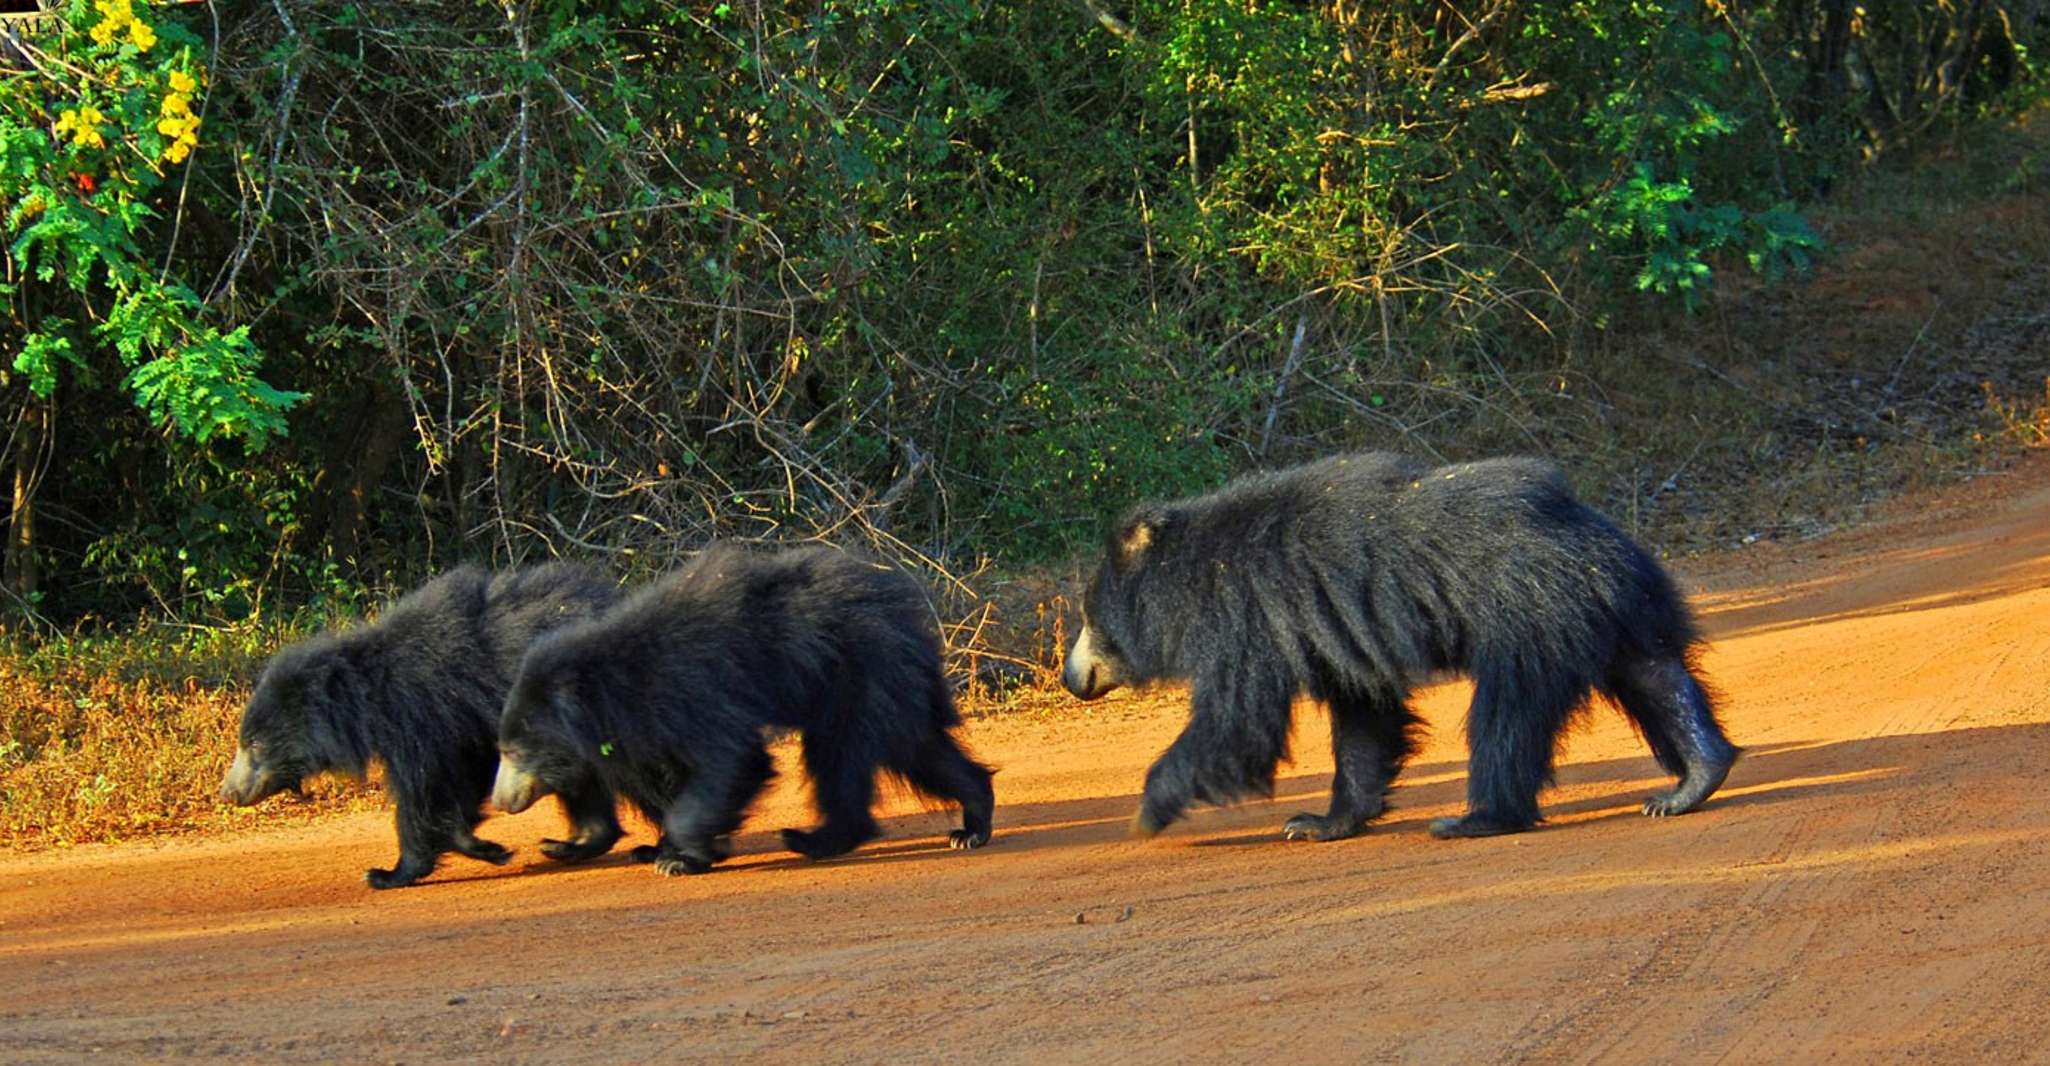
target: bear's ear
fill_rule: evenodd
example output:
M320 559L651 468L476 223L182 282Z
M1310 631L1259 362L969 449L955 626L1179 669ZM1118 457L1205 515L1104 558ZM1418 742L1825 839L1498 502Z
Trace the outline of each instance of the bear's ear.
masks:
M1166 515L1150 509L1137 512L1129 516L1121 523L1112 537L1111 552L1120 571L1129 571L1145 559L1165 528Z

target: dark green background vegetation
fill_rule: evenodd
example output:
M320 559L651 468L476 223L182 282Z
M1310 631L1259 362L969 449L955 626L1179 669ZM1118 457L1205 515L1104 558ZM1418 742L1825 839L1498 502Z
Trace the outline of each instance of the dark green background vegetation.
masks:
M1867 168L2024 114L2041 97L2050 11L2044 0L1675 2L1588 0L1278 4L1232 0L745 4L285 0L144 9L173 48L205 72L200 146L187 164L148 170L120 153L36 142L77 95L96 9L81 0L4 90L5 386L12 507L5 577L13 613L59 625L150 616L219 622L358 600L465 557L506 562L568 552L658 566L711 537L841 536L958 574L1064 559L1135 498L1204 489L1236 470L1362 444L1454 458L1515 449L1562 457L1597 502L1646 528L1692 507L1726 474L1869 445L1865 416L1929 443L1905 384L1930 412L1981 411L1998 366L1953 381L1895 350L1887 396L1850 396L1840 425L1755 382L1799 383L1757 354L1616 343L1728 327L1711 305L1729 292L1765 292L1822 247L1813 215ZM123 339L100 326L155 298L161 333ZM2001 158L1998 180L2026 182L2043 169L2042 153ZM108 224L115 185L145 209ZM191 372L152 379L133 370L169 359Z

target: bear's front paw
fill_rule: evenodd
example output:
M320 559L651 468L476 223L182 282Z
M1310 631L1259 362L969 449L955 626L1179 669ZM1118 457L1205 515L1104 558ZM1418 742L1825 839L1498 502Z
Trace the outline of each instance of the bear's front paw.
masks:
M1433 836L1440 839L1473 838L1517 833L1529 829L1531 824L1514 822L1483 814L1470 812L1460 817L1441 817L1431 822L1430 831Z
M402 874L395 869L372 868L365 873L365 882L373 889L381 890L402 887L412 884L418 878L413 875Z
M847 835L829 830L813 831L785 828L779 832L784 846L789 850L810 859L818 860L831 858L846 854L860 842Z
M1357 835L1365 829L1365 822L1334 819L1326 816L1305 812L1291 817L1282 828L1284 838L1289 840L1328 841L1343 839Z
M1643 806L1643 813L1654 818L1684 814L1696 808L1719 788L1726 778L1736 759L1736 754L1716 759L1698 758L1675 789L1657 793L1650 797Z
M610 848L611 843L600 841L568 840L546 838L541 841L539 849L546 857L559 862L574 863L585 861L602 854ZM644 862L653 861L652 854L645 859L636 860Z
M705 874L712 869L713 863L705 858L689 855L675 854L654 860L654 868L659 875L672 877L677 876Z
M991 835L987 832L977 833L964 829L956 829L949 832L949 848L957 850L970 850L978 848L988 843Z
M461 850L469 857L495 865L502 866L510 862L514 854L512 849L494 842L480 840Z
M1665 817L1684 813L1692 808L1681 798L1676 795L1677 790L1654 793L1642 806L1642 813L1650 817Z

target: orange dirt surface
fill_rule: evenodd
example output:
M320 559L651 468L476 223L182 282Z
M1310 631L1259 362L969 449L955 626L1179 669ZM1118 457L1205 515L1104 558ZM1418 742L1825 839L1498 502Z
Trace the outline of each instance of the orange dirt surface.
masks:
M1144 769L1184 722L1183 695L1161 691L972 720L966 738L1000 769L997 840L977 853L947 851L949 815L899 803L882 840L843 860L811 864L777 850L774 828L809 822L800 785L787 775L751 818L733 862L704 877L664 879L617 856L571 869L542 860L533 844L559 826L552 809L486 822L484 835L521 849L505 869L453 857L422 887L373 894L360 875L395 854L389 817L371 814L266 833L0 857L0 1060L630 1061L761 1056L784 1061L1847 1061L1917 1058L1964 1062L2050 1061L2050 457L1910 502L1870 527L1801 545L1759 547L1682 566L1714 640L1704 665L1722 691L1728 731L1749 753L1701 812L1654 822L1636 809L1665 779L1616 711L1599 706L1567 744L1542 830L1506 838L1437 842L1424 825L1462 807L1464 684L1444 684L1419 699L1434 735L1400 780L1392 815L1360 839L1323 845L1281 840L1277 828L1296 809L1321 809L1330 766L1322 712L1299 708L1295 763L1282 769L1274 800L1197 814L1152 842L1126 835Z

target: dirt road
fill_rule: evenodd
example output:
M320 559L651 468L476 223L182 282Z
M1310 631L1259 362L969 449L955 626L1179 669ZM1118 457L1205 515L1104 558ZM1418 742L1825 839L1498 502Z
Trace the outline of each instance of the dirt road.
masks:
M846 860L810 865L775 850L772 829L805 821L801 792L787 779L751 821L736 861L709 876L667 880L615 860L567 870L542 861L531 845L557 826L553 809L487 823L485 835L522 849L504 870L453 858L427 886L373 895L359 876L393 851L388 819L375 815L256 835L0 859L0 1060L629 1061L763 1055L782 1061L1802 1061L1918 1057L1967 1063L2050 1059L2050 462L2041 461L1905 507L1894 521L1807 545L1740 552L1682 569L1706 610L1730 734L1750 752L1707 809L1662 822L1635 813L1662 776L1616 712L1601 707L1569 745L1543 830L1514 838L1439 843L1423 827L1461 804L1463 684L1424 696L1434 738L1402 779L1393 815L1364 838L1321 846L1278 839L1288 813L1321 805L1330 764L1321 712L1305 707L1275 801L1200 814L1151 843L1125 835L1144 767L1181 726L1184 704L1170 692L974 721L967 736L999 772L999 839L981 853L948 852L945 815L903 806L883 841Z

